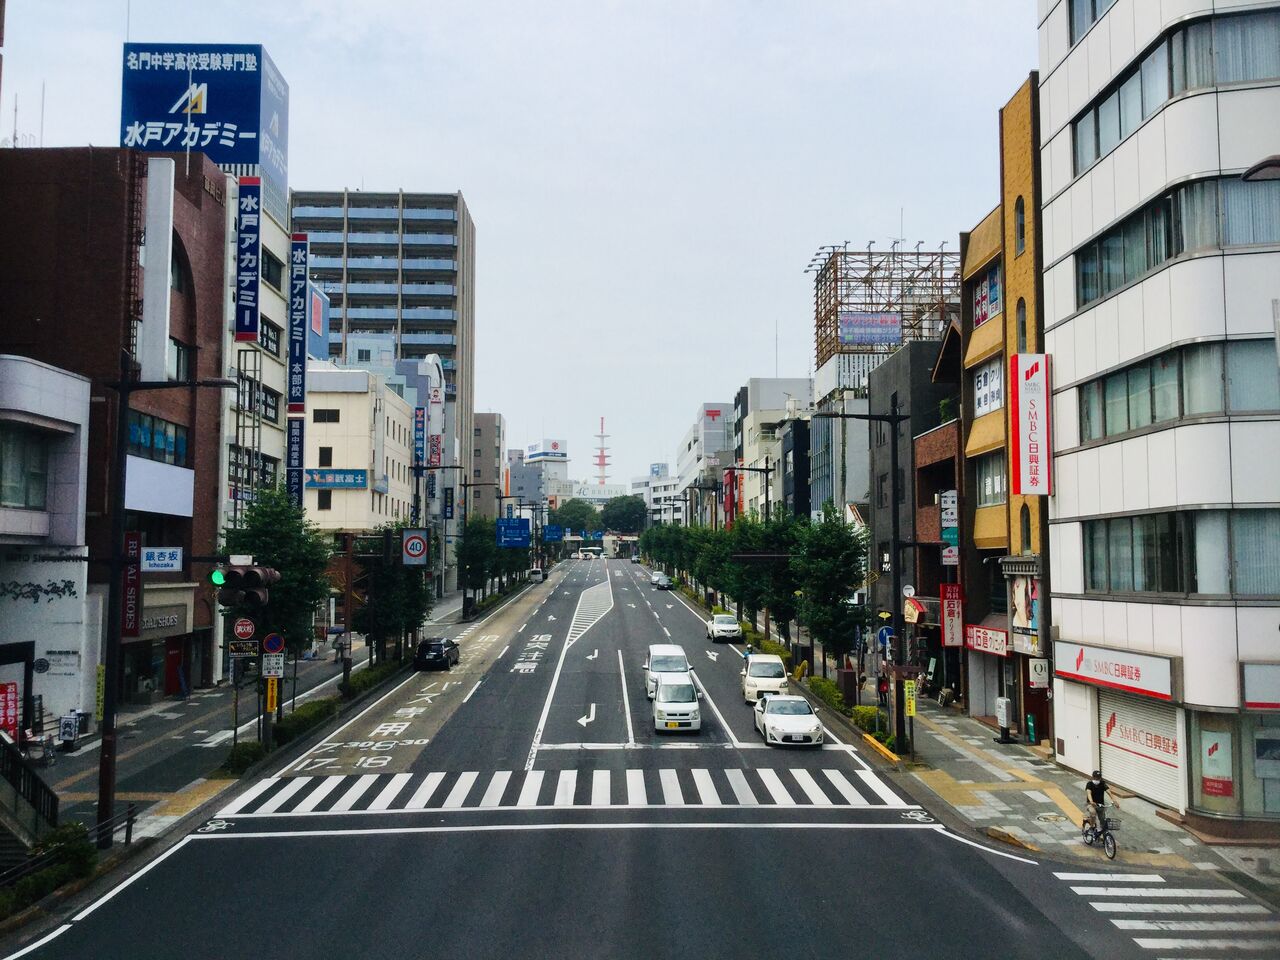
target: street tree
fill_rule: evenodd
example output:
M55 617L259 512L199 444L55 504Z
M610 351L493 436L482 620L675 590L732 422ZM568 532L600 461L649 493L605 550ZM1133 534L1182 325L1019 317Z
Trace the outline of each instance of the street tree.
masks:
M308 522L302 509L294 506L283 487L257 490L255 499L246 507L240 527L224 529L221 553L253 555L255 565L275 568L282 579L269 587L268 627L279 631L295 654L308 646L314 638L314 617L317 606L328 598L330 588L325 574L331 551L329 539L314 525Z
M588 501L577 499L570 499L549 513L549 523L562 526L568 532L576 533L585 530L589 533L600 528L601 520L599 511Z
M376 547L361 552L373 555L364 557L359 561L365 573L369 601L354 612L354 628L373 639L379 660L385 656L387 637L395 637L398 658L401 654L405 637L420 627L432 608L432 595L425 573L426 567L406 566L400 561L402 531L409 526L407 519L379 526L374 532ZM383 537L390 535L391 557L389 563L384 555Z
M798 578L790 561L803 535L806 523L783 511L775 511L770 519L761 524L759 538L760 550L764 557L753 565L753 571L760 582L761 598L780 634L789 645L790 641L790 625L797 613Z
M484 589L491 578L497 561L496 526L493 521L482 517L472 517L467 520L458 542L457 557L464 587L476 591Z
M601 522L604 528L617 533L634 534L644 529L648 516L648 511L643 498L637 495L613 497L604 506L601 512Z
M821 520L802 526L791 563L800 592L799 614L814 638L822 642L824 649L842 657L853 649L858 628L866 624L866 609L853 603L854 590L865 579L867 550L865 535L846 523L829 501L824 507Z

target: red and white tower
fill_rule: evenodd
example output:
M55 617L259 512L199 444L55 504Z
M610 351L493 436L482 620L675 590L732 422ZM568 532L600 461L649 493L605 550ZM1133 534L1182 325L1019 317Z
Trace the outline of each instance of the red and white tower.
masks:
M609 436L605 431L603 415L600 419L600 430L595 436L598 442L597 451L594 462L598 472L598 482L602 487L606 484L608 476L607 468L610 464L608 453L609 447L605 446L605 441Z

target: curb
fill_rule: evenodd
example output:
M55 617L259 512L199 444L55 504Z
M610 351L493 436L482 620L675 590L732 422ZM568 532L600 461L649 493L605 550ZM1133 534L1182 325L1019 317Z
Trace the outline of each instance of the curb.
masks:
M852 727L852 729L858 730L865 742L884 758L895 765L901 763L901 758L886 747L872 736L856 727Z
M1015 835L998 827L988 826L984 832L987 837L1031 852L1040 853L1044 852L1041 848L1021 839Z

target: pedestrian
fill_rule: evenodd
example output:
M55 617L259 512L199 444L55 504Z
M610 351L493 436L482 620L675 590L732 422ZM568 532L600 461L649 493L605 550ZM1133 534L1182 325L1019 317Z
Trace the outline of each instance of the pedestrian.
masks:
M888 696L889 684L887 675L881 674L877 682L877 690L879 706L887 708L888 704Z

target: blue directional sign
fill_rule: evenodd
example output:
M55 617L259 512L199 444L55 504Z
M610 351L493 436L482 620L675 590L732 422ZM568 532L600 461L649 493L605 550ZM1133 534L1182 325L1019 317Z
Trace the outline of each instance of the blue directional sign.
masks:
M542 529L542 539L544 543L556 543L563 542L564 532L562 526L547 524Z
M499 518L496 523L497 531L497 546L507 548L529 548L531 541L531 527L529 518Z
M603 531L593 531L591 537L592 540L601 540L603 537Z
M893 639L893 631L891 627L887 626L883 626L876 632L877 643L882 647L888 647Z

